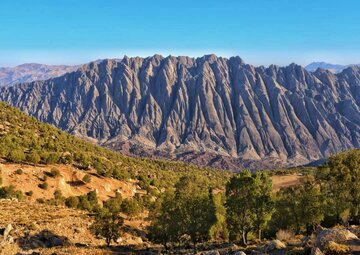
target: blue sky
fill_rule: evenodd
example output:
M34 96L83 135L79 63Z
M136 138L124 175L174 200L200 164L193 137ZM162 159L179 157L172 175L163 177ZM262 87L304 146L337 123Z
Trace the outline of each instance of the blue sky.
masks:
M125 54L129 56L148 56L157 53L165 55L182 55L199 56L210 53L225 56L240 55L246 62L257 65L267 65L271 63L285 65L293 62L304 64L314 61L325 61L343 64L360 63L360 1L356 0L221 0L214 1L190 0L177 1L173 0L126 0L1 0L0 5L0 66L11 66L27 62L36 62L52 64L78 64L101 58L120 58Z

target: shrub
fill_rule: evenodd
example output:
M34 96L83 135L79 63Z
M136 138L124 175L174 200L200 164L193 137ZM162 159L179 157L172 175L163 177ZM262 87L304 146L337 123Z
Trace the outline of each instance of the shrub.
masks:
M127 215L131 217L135 216L142 212L143 210L142 206L134 199L124 199L121 205L121 211Z
M79 204L79 198L75 196L71 196L73 197L69 197L65 199L65 205L68 207L73 208L77 208Z
M41 161L40 155L37 153L39 152L33 151L31 153L26 156L26 160L30 163L37 164Z
M38 187L42 189L47 190L48 188L48 183L46 182L44 182L38 185Z
M19 175L23 174L23 170L22 169L18 169L14 172L18 175Z
M15 198L19 200L21 200L23 197L23 193L21 191L17 190L16 190L15 186L11 185L10 186L2 187L0 189L0 198L4 199Z
M55 200L63 200L64 198L61 191L60 190L56 190L54 193L54 196Z
M54 168L52 168L50 172L51 173L48 173L49 176L53 178L55 178L59 176L60 176L60 171L58 169Z
M31 197L33 195L33 191L29 191L24 193L26 194L24 195Z
M19 163L25 160L25 155L23 151L19 149L13 149L15 150L11 150L7 156L7 159L12 162L17 163Z
M91 175L87 174L85 174L85 175L82 179L83 182L86 183L90 183L91 181Z
M42 204L46 203L44 202L46 201L42 198L38 198L37 200L36 198L36 202Z

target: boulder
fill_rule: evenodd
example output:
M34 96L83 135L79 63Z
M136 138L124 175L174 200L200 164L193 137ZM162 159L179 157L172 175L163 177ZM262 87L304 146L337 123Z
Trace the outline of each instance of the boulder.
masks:
M311 251L311 255L324 255L324 253L317 247L313 247Z
M281 241L276 239L274 240L273 240L269 243L267 244L265 248L265 252L269 252L275 250L285 249L286 247L286 245Z
M5 229L4 232L3 237L4 235L4 239L7 239L10 233L13 229L12 225L10 224L8 224Z
M220 252L216 250L211 250L213 251L207 251L200 254L204 255L220 255Z
M358 237L347 229L343 228L334 228L330 229L322 228L317 230L315 243L315 247L319 247L322 251L326 246L328 246L329 242L332 241L336 243L342 243L351 240L358 239Z
M239 252L234 253L234 255L246 255L246 253L242 251L237 251Z

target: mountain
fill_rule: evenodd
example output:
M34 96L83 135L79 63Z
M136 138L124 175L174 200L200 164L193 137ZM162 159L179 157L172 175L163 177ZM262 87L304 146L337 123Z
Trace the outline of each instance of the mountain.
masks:
M31 82L37 80L47 80L47 79L63 75L68 72L75 71L79 66L54 65L47 65L32 63L24 64L14 67L0 67L0 86L10 86L19 83L27 82Z
M50 123L66 131L92 140L103 146L132 155L163 157L191 162L196 164L235 170L243 168L259 169L306 164L347 149L360 147L360 71L358 67L349 67L337 75L325 70L319 69L311 73L295 63L285 67L280 67L272 65L267 68L248 65L239 57L224 58L210 55L199 58L179 57L155 55L147 58L132 58L124 57L121 61L107 60L82 66L77 71L44 81L38 81L0 89L0 100L5 101L42 121Z
M332 64L324 62L313 62L311 63L305 67L306 70L310 72L314 72L315 71L319 68L323 69L328 70L334 73L339 73L341 72L348 67L352 66L356 66L354 65L344 65Z

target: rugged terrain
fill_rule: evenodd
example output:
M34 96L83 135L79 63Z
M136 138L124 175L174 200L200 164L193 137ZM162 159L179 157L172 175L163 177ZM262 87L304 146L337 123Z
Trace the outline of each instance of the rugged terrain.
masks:
M91 139L101 145L133 155L164 157L191 162L198 164L235 170L245 167L259 169L306 164L323 158L340 151L360 146L360 99L359 95L360 83L360 71L358 67L350 67L337 74L320 69L312 73L295 64L284 67L273 66L267 67L256 67L246 64L239 57L225 58L210 55L199 58L179 57L164 57L157 55L147 58L129 58L125 56L121 61L107 60L82 66L79 70L53 79L18 85L0 90L0 99L43 121L54 125L74 134Z
M47 79L63 75L68 72L75 71L79 66L55 65L48 65L33 63L29 63L13 67L0 67L0 86L9 86L20 83L36 81L37 80L47 80Z

